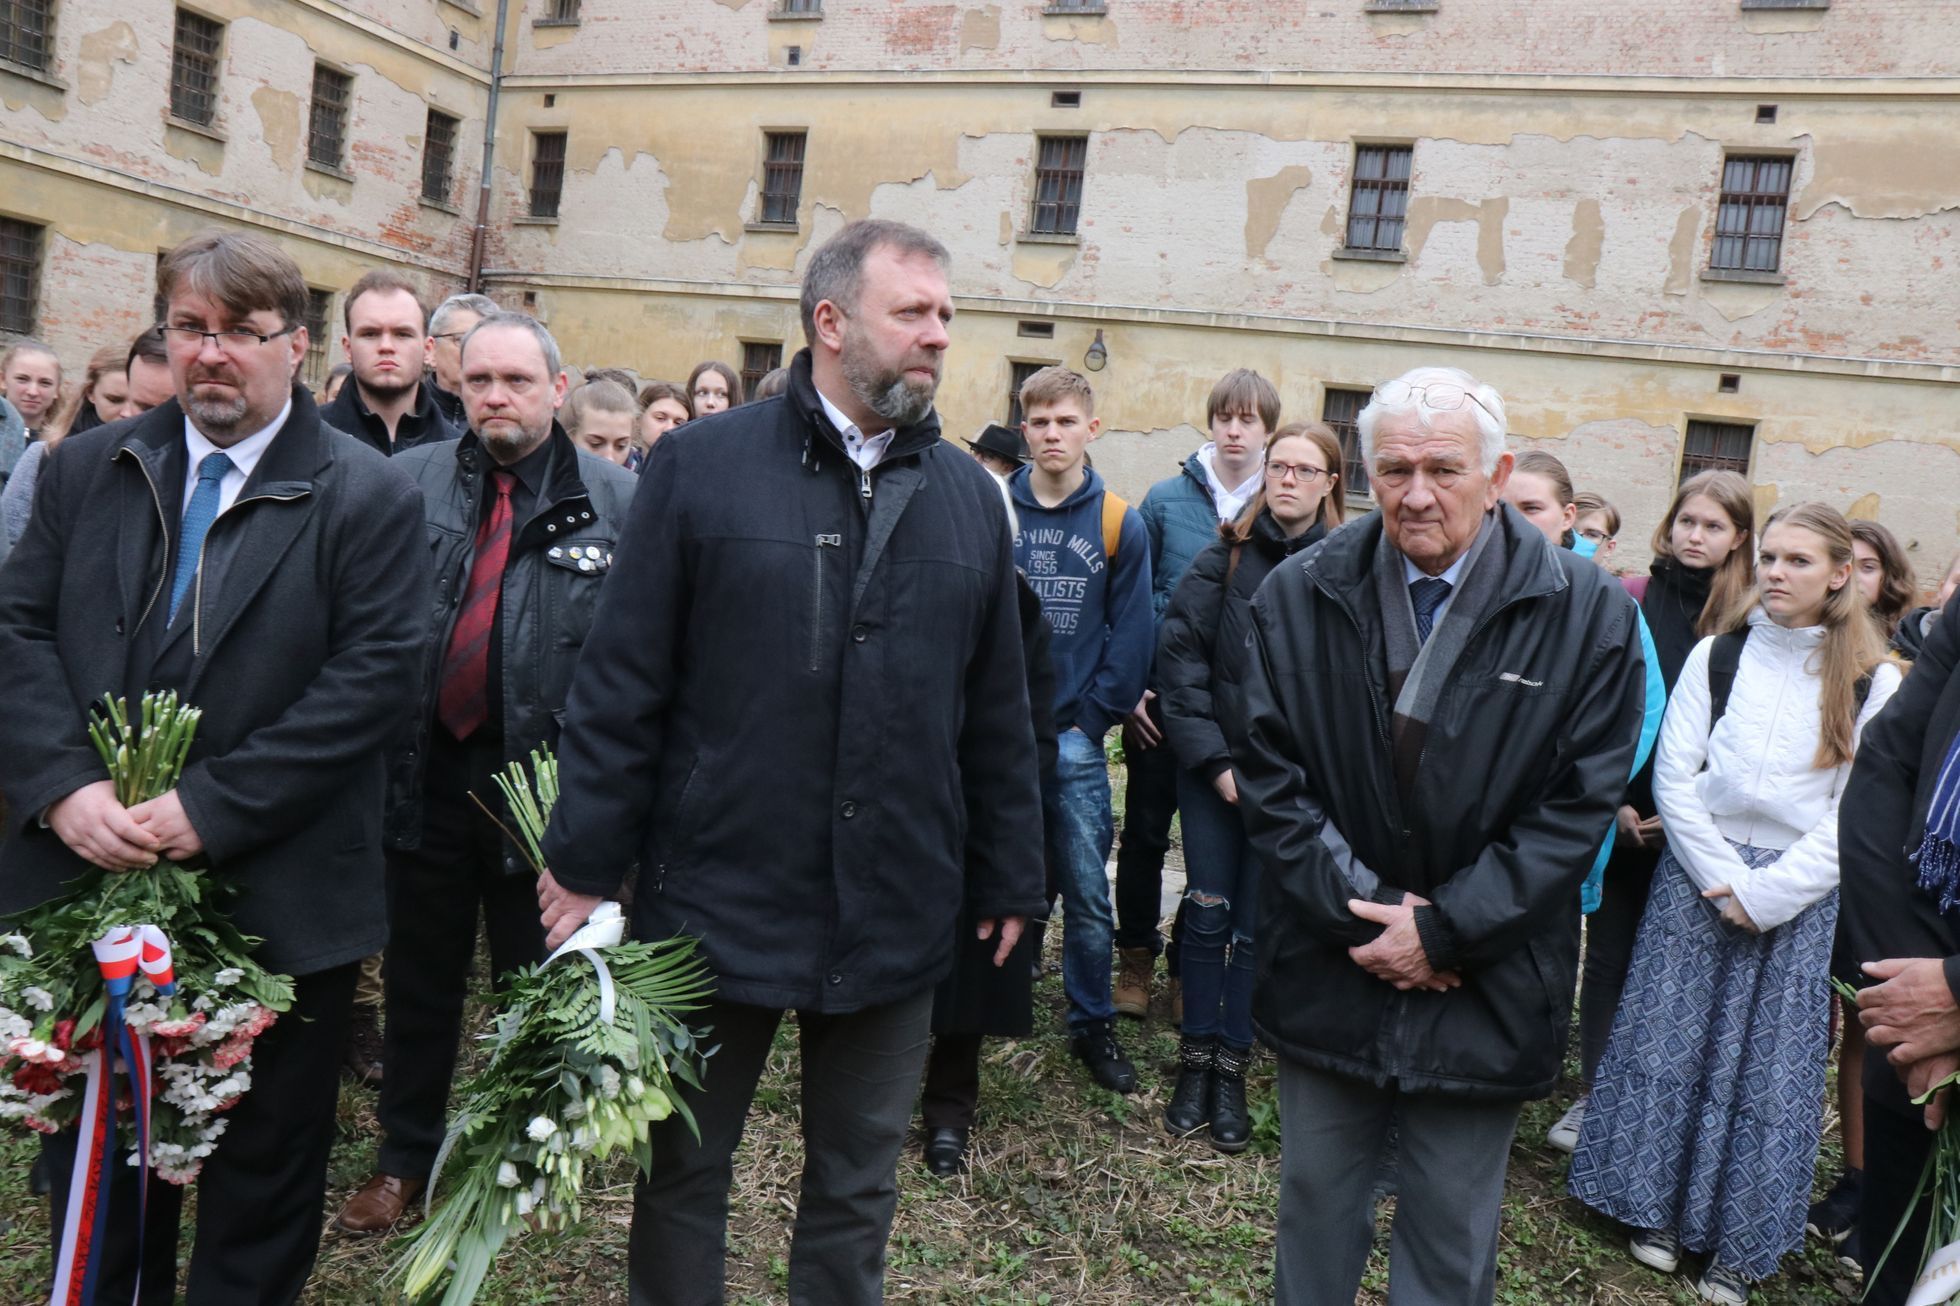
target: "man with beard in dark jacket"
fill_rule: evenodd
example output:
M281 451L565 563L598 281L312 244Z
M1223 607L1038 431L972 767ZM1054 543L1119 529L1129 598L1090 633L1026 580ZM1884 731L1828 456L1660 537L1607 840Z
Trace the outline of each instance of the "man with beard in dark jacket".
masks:
M1895 699L1864 730L1840 806L1841 943L1873 983L1861 992L1857 1014L1867 1033L1864 1122L1867 1162L1856 1236L1873 1306L1900 1306L1920 1272L1929 1211L1913 1204L1936 1130L1952 1108L1948 1091L1922 1109L1911 1101L1960 1069L1960 846L1960 598L1951 595Z
M341 343L352 367L352 376L322 413L323 420L387 456L426 443L456 440L463 431L438 408L434 384L424 381L424 369L430 350L424 330L424 311L418 289L400 273L384 268L366 272L348 291L344 306L345 334Z
M1247 739L1236 758L1242 811L1263 864L1255 1027L1279 1055L1283 1151L1275 1295L1286 1304L1353 1300L1371 1240L1375 1162L1392 1118L1399 1126L1400 1181L1389 1268L1392 1302L1490 1303L1507 1155L1522 1101L1549 1093L1560 1071L1579 955L1579 891L1622 793L1640 728L1645 676L1632 602L1604 571L1555 546L1499 498L1511 470L1501 396L1455 368L1419 368L1378 389L1358 424L1378 511L1276 569L1254 599L1244 681Z
M852 223L812 256L801 297L807 348L792 361L786 394L688 423L656 443L617 553L634 585L607 588L573 680L560 752L561 796L543 847L552 870L539 885L549 945L567 937L638 861L632 926L637 937L695 936L716 979L717 997L700 1018L718 1045L700 1092L684 1090L700 1139L677 1116L651 1128L652 1170L637 1188L628 1262L635 1303L720 1302L731 1160L776 1029L786 1009L798 1013L806 1161L790 1257L788 1296L796 1302L873 1303L882 1299L884 1248L896 1202L895 1168L925 1057L933 987L951 966L962 905L1003 962L1043 900L1042 822L1011 538L998 483L964 452L941 440L933 403L952 314L945 249L926 233L893 222Z
M392 766L388 819L391 948L385 979L384 1077L377 1112L384 1135L376 1173L344 1206L336 1223L354 1233L391 1228L425 1184L440 1147L481 906L494 980L544 957L533 872L470 796L500 807L495 777L539 747L556 745L559 713L638 479L609 462L580 452L554 417L568 387L557 344L545 327L526 314L500 313L484 318L465 340L462 377L473 433L399 453L394 461L420 484L435 573L427 598L432 630L416 730Z

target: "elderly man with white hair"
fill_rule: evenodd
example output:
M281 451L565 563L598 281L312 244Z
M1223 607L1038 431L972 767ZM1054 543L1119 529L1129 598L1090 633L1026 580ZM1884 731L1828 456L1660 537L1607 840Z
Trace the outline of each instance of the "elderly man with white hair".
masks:
M1421 367L1379 387L1357 423L1378 511L1272 573L1253 602L1245 681L1248 738L1236 760L1242 810L1266 871L1254 1020L1261 1038L1279 1054L1283 1150L1276 1289L1279 1302L1315 1306L1354 1300L1371 1239L1375 1164L1392 1118L1399 1123L1400 1176L1387 1297L1391 1306L1492 1302L1506 1158L1522 1102L1550 1093L1562 1063L1579 953L1579 889L1618 806L1641 724L1645 677L1633 603L1603 570L1558 547L1500 499L1514 459L1506 450L1503 398L1456 368Z

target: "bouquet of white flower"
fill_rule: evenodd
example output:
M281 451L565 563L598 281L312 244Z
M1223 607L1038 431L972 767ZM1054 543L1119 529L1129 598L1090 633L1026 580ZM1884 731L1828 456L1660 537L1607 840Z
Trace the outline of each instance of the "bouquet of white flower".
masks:
M675 1090L677 1082L697 1087L706 1050L681 1016L702 1006L711 983L690 939L626 943L620 905L608 901L542 965L512 975L489 1034L490 1060L462 1089L462 1105L452 1119L429 1186L432 1214L406 1238L407 1251L390 1272L410 1299L426 1296L449 1273L444 1305L473 1302L501 1246L518 1227L561 1229L578 1220L587 1167L629 1148L644 1171L652 1165L646 1126L678 1112L693 1125ZM542 750L532 753L534 780L516 763L497 780L519 829L509 833L536 869L543 870L539 842L557 793L555 759ZM433 1205L439 1182L444 1200Z

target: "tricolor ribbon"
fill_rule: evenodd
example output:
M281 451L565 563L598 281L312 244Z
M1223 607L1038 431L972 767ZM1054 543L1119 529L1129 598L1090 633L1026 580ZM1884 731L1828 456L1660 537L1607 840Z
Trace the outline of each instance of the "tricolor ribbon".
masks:
M141 1264L141 1238L146 1211L152 1067L147 1036L129 1029L124 1015L129 993L139 971L162 997L175 993L174 968L168 939L156 925L145 925L114 927L90 945L106 986L101 1049L88 1067L77 1149L57 1263L52 1306L92 1306L98 1286L101 1259L96 1254L106 1239L116 1127L116 1073L118 1056L129 1079L137 1146L138 1184L137 1265Z

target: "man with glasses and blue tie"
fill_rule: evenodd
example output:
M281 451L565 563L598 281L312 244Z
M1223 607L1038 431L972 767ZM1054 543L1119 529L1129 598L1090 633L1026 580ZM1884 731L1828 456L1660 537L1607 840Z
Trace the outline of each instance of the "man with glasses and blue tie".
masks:
M315 1259L335 1115L337 1064L359 961L385 940L381 825L385 752L416 701L429 581L420 491L382 456L326 427L297 376L306 348L306 284L290 255L257 235L213 232L190 239L166 256L157 275L169 311L162 326L175 397L146 413L74 437L44 466L29 527L0 573L0 717L8 723L0 780L14 823L0 849L0 917L59 896L88 865L141 874L160 858L208 871L239 890L231 911L269 969L296 977L294 1005L254 1045L253 1088L227 1115L227 1132L200 1175L188 1300L295 1302ZM179 787L156 799L124 810L86 736L89 710L106 692L136 698L150 690L172 689L205 711ZM118 1167L95 1301L122 1303L154 1300L172 1299L183 1188L153 1181L139 1221L134 1169ZM71 1134L46 1140L59 1231L76 1147Z
M1614 817L1640 730L1645 681L1633 603L1602 569L1556 546L1500 498L1511 470L1502 397L1457 368L1422 367L1379 387L1357 422L1363 457L1380 510L1274 570L1253 601L1245 680L1247 742L1235 759L1242 812L1265 869L1254 1026L1279 1057L1283 1150L1275 1296L1302 1305L1354 1300L1372 1237L1376 1162L1392 1119L1399 1128L1400 1178L1390 1257L1389 1306L1492 1302L1507 1154L1522 1102L1549 1094L1561 1069L1578 962L1580 886Z

